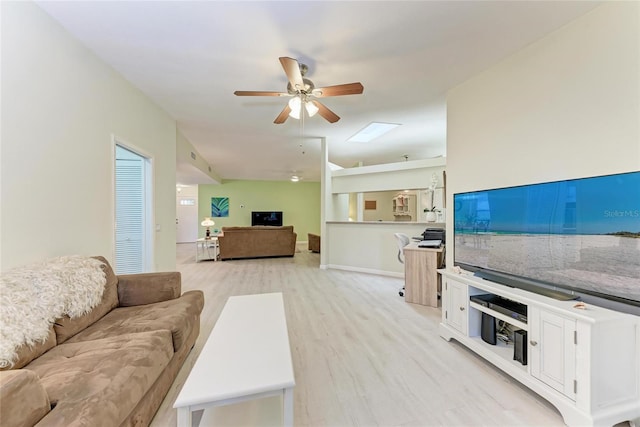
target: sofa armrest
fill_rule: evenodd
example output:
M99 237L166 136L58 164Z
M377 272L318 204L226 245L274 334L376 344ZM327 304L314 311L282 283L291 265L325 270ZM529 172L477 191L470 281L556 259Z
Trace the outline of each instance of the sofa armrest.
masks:
M18 369L16 370L0 371L0 401L2 407L0 411L0 424L4 427L32 426L42 419L51 410L49 398L37 375L32 371L24 369Z
M174 299L179 297L181 293L181 276L180 272L160 272L158 273L149 273L122 275L118 275L118 290L119 306L131 306L144 305Z

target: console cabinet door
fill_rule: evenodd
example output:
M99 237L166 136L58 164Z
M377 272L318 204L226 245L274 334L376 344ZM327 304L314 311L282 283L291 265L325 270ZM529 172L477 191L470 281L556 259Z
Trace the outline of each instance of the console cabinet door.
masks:
M529 337L529 348L531 371L531 375L575 401L576 389L576 346L575 342L576 324L575 320L569 319L537 307L529 306L528 321L530 326Z
M468 304L469 300L468 293L468 285L450 279L446 279L446 288L445 292L447 299L445 303L446 310L445 315L446 319L446 323L466 336L468 325Z

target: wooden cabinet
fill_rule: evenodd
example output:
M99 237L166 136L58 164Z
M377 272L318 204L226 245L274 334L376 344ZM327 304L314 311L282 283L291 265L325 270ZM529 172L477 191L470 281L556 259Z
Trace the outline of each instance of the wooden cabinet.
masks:
M467 273L460 274L447 270L439 270L443 278L443 308L439 334L447 340L455 339L469 348L546 399L558 409L568 426L603 425L609 426L628 420L640 421L640 317L590 305L583 308L575 306L575 301L560 301L516 288L512 288L475 277ZM494 346L481 339L481 317L484 312L503 323L526 332L527 365L514 360L514 345L498 340ZM490 294L499 296L526 306L526 319L517 319L471 300L473 295Z
M399 221L408 221L417 220L416 211L416 198L415 194L409 194L401 193L392 198L392 205L394 218Z
M437 272L438 268L441 264L444 255L442 248L419 248L416 242L413 242L404 247L405 287L405 301L433 307L438 307L439 276Z
M576 320L530 306L528 315L529 323L529 337L531 368L531 375L568 397L575 401L576 355L576 346L575 342L576 328Z
M467 313L469 302L469 298L467 293L468 287L464 284L454 280L447 279L443 285L445 292L443 292L443 316L446 323L459 332L466 335L468 323L467 318Z

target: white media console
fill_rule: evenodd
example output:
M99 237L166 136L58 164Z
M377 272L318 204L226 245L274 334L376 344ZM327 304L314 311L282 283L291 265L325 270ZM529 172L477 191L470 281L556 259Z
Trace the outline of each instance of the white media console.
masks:
M453 338L466 346L553 404L561 413L566 424L570 426L583 426L587 425L610 426L623 421L631 421L640 427L640 317L590 305L576 308L576 301L561 301L523 290L506 286L476 277L465 271L438 270L442 277L442 320L439 330L442 337L448 341ZM481 339L481 318L483 312L527 332L527 365L514 360L514 347L499 340L494 346ZM470 300L471 295L493 294L527 306L527 323L523 322Z

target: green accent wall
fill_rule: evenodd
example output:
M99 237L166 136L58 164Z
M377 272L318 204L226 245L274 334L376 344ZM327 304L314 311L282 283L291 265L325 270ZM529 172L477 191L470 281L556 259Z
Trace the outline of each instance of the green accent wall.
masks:
M293 225L297 236L297 241L307 241L307 233L320 234L320 182L263 181L231 180L219 185L198 185L199 223L203 218L211 215L211 197L229 197L229 217L213 218L215 225L210 229L220 229L225 226L251 226L251 211L283 211L283 225ZM204 237L205 229L199 225L199 236Z

